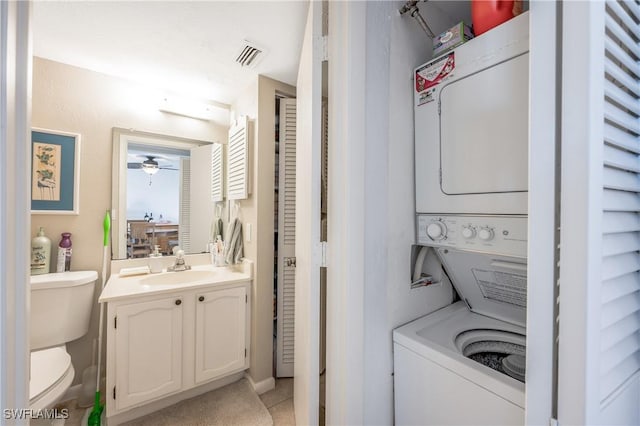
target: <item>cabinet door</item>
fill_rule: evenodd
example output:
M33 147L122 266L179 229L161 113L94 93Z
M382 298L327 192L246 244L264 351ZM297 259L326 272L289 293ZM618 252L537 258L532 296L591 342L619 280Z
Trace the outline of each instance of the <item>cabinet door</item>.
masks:
M116 322L115 337L117 365L116 370L116 409L120 410L152 400L180 390L182 386L182 341L183 307L181 297L174 296L165 299L119 306L116 310Z
M237 287L229 289L212 291L196 295L196 314L195 361L195 378L197 384L235 371L242 371L245 367L246 347L245 343L246 331L246 287Z

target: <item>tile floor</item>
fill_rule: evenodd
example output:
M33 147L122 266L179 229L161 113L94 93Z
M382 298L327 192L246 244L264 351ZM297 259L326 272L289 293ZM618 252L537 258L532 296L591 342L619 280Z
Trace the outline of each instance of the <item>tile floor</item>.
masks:
M283 378L281 379L277 379L275 389L272 390L260 395L260 398L268 410L272 417L274 426L296 426L293 403L293 378Z

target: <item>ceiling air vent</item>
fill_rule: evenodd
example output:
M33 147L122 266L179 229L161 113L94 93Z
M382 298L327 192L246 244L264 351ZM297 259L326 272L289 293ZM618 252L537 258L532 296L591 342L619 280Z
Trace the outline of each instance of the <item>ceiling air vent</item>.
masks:
M240 66L253 68L261 60L265 53L263 48L257 46L253 43L248 42L245 40L243 45L239 53L236 58L236 62L242 65Z

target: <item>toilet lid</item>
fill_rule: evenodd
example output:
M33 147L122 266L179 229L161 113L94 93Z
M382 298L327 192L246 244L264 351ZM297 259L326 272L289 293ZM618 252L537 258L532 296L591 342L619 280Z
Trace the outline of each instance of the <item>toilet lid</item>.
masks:
M30 360L31 372L29 391L29 399L33 400L53 386L63 378L71 367L71 358L63 346L62 346L31 352Z

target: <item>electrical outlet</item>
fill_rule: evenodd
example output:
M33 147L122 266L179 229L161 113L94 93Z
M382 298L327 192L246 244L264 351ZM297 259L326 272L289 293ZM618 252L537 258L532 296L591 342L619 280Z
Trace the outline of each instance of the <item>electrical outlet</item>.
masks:
M246 226L246 240L247 242L251 242L252 234L252 225L251 223L247 223Z

